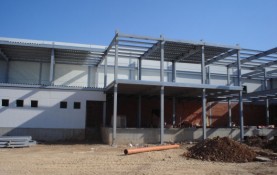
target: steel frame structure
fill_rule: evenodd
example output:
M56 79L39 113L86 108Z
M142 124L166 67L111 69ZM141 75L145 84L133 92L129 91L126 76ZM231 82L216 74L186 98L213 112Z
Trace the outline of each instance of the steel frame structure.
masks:
M228 106L229 126L231 126L231 101L238 101L240 109L240 137L243 141L243 101L251 101L264 100L266 109L268 109L270 100L276 99L277 91L269 89L267 83L268 79L277 78L277 47L264 51L260 51L240 48L240 46L228 46L209 43L202 41L198 42L167 39L162 36L158 37L153 37L133 35L115 32L116 33L108 47L90 45L43 41L28 40L5 38L0 38L0 58L7 62L6 79L8 83L9 61L27 61L45 63L50 63L50 74L49 82L53 86L54 72L54 67L56 63L67 64L75 64L92 66L104 68L104 91L107 93L113 93L114 97L113 115L117 117L117 101L118 93L127 93L121 90L129 87L130 93L135 93L134 88L156 87L159 91L160 100L161 126L161 144L163 143L164 117L164 96L170 96L174 99L172 104L174 107L177 96L184 90L190 92L189 96L202 99L202 109L206 109L206 101L211 100L228 101ZM201 65L201 84L180 83L176 82L176 63L192 63ZM122 80L118 79L118 71L119 67L118 62L118 58L132 58L138 60L138 80ZM160 81L156 82L142 81L142 60L152 60L160 62ZM226 67L227 85L220 86L216 86L209 84L211 74L209 65L223 66ZM251 79L258 79L264 81L264 90L259 92L243 94L242 89L242 78ZM107 85L107 71L108 67L107 62L107 57L114 57L114 80L111 84ZM172 62L172 82L164 82L164 62ZM143 93L137 92L138 98L138 127L140 127L141 117L141 100ZM203 124L203 139L206 139L206 110L202 110ZM116 145L116 117L113 117L113 144ZM234 85L230 84L230 76L236 76L238 84ZM103 121L105 124L106 118L106 103L104 103L103 114ZM236 67L237 75L230 75L230 69ZM175 110L173 110L173 123L175 120ZM267 110L267 124L270 112ZM10 84L1 84L4 86L10 86ZM249 72L244 73L242 69ZM185 99L184 93L182 94Z

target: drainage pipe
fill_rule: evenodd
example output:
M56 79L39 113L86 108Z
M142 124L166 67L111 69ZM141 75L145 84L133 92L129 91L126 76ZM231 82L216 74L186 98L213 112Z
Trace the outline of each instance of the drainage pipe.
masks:
M160 146L146 147L141 148L127 149L124 150L124 154L127 155L139 153L145 152L156 151L171 149L178 148L181 146L179 145L176 144L172 145L164 145Z

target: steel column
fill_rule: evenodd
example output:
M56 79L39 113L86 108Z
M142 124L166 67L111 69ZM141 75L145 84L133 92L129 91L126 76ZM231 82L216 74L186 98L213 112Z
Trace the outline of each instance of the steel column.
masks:
M164 86L161 86L160 97L160 123L161 127L160 134L160 143L163 144L164 142ZM160 70L160 81L163 82L164 82L164 43L166 42L162 41L161 44L161 53Z
M243 103L242 94L242 90L240 90L239 93L239 108L240 124L240 140L243 141L244 137L244 125L243 108ZM241 63L240 56L240 52L238 49L237 54L237 70L238 76L237 74L238 78L237 76L238 82L238 86L242 87L241 76Z
M117 80L118 76L118 40L116 37L115 42L115 59L114 74L114 80Z
M230 69L231 68L227 67L227 86L228 86L232 85L230 83Z
M164 42L165 41L161 42L161 54L160 69L160 81L163 82L164 82Z
M231 100L232 99L228 98L228 126L231 127L232 127L232 111ZM230 86L231 85L230 80L230 69L231 68L227 67L227 86Z
M118 84L115 84L114 87L114 95L113 110L113 128L112 141L112 145L115 146L116 146L116 136L117 120L117 95L118 91L117 93Z
M142 60L140 57L138 60L138 80L141 80L142 76Z
M163 144L164 142L164 86L161 86L160 97L160 126L161 124L160 128L161 126L160 130L161 128L160 133L160 143Z
M173 127L175 125L176 121L176 97L174 96L172 100L173 105L172 103L173 107L173 109L172 114L173 112L172 119L173 123L172 121Z
M106 125L106 106L107 104L105 100L103 103L103 122L102 120L103 124L103 127L107 126Z
M87 85L89 87L91 87L91 74L92 68L89 64L88 68L88 72Z
M266 125L269 125L269 117L270 119L269 114L270 114L269 107L269 100L267 97L265 100L266 114ZM264 90L267 90L268 89L267 76L267 71L268 70L264 69Z
M206 71L208 75L206 79L206 84L210 84L211 75L210 72L210 66L207 66L206 69Z
M107 85L107 56L105 56L104 59L104 89Z
M49 79L50 85L53 85L54 83L54 70L55 66L54 68L55 62L54 48L53 47L51 51L51 55L50 70L50 75Z
M138 112L137 110L138 113L137 124L138 122L137 127L140 128L141 126L141 99L142 101L141 97L142 98L140 94L138 97Z
M176 62L174 61L172 61L172 82L176 82Z
M203 139L206 139L206 124L207 126L206 117L206 93L205 89L202 89L202 121L203 135ZM206 80L205 81L206 76L205 75L206 71L205 66L205 61L204 46L202 46L202 53L201 68L201 72L202 76L201 83L204 84L205 84Z
M231 101L229 97L228 100L228 126L231 127L232 127L232 110Z

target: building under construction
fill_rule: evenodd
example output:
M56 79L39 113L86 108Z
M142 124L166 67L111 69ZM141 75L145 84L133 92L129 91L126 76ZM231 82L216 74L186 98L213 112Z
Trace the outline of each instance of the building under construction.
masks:
M168 39L162 36L158 37L139 36L120 33L116 33L110 44L106 46L6 38L0 38L0 135L29 135L38 140L54 141L61 140L101 140L105 143L112 144L135 143L157 143L204 139L208 137L225 136L243 140L245 136L265 136L270 139L277 135L277 129L273 129L277 122L277 47L264 51L245 49L238 45L232 46L215 44L202 41L197 42Z

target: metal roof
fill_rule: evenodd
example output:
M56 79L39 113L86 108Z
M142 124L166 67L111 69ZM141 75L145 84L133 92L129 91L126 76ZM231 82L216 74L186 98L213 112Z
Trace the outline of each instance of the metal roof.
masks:
M100 62L106 48L107 47L101 46L91 45L70 43L54 42L48 41L28 40L9 38L0 38L0 58L11 61L21 61L44 62L50 62L51 56L51 50L54 49L55 63L72 64L92 65L96 65Z

